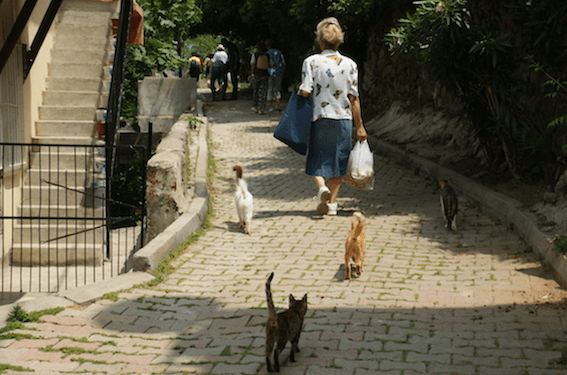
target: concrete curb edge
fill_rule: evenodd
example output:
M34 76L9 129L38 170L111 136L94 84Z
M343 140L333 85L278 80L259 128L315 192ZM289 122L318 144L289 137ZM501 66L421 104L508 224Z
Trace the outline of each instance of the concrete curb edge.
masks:
M408 153L396 146L389 144L374 137L369 137L368 141L374 151L385 155L403 162L423 174L435 179L449 178L452 185L459 193L475 201L482 211L491 216L503 220L508 226L512 230L522 237L550 270L561 285L567 288L567 258L554 250L549 238L537 228L534 222L519 210L521 203L503 195L495 192L471 180L460 174L438 165L430 161Z

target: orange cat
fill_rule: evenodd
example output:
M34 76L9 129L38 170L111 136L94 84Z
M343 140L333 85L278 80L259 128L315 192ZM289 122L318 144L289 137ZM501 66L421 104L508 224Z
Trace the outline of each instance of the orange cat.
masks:
M366 243L365 228L366 222L363 214L359 212L355 212L353 215L358 219L357 222L351 221L351 230L347 238L345 245L345 280L350 280L350 262L351 260L356 263L356 272L359 277L362 272L362 264L364 259L365 247Z

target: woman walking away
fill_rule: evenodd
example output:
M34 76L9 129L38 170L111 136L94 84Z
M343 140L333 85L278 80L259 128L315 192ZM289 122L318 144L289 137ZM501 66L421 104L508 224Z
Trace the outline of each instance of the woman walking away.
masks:
M302 70L302 82L300 86L301 95L305 97L312 95L313 99L313 112L311 134L306 166L306 174L311 175L318 188L317 198L318 202L317 210L318 214L337 215L337 198L341 183L341 178L345 174L351 147L351 138L353 122L356 129L357 140L364 141L368 137L362 121L358 87L358 67L354 61L338 52L338 47L344 40L344 35L336 17L331 17L323 20L317 25L316 34L321 52L308 57L303 61ZM328 188L324 179L330 180Z

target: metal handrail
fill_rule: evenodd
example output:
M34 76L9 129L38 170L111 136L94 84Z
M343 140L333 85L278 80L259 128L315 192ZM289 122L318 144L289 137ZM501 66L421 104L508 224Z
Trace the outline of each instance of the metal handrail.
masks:
M105 129L106 155L106 197L110 197L112 193L112 178L114 174L114 148L116 137L116 132L119 124L125 71L125 64L129 35L131 15L133 11L133 0L122 0L121 2L116 41L111 82L107 110ZM110 223L107 223L107 241L110 241ZM106 209L109 213L111 209L110 202L106 201Z

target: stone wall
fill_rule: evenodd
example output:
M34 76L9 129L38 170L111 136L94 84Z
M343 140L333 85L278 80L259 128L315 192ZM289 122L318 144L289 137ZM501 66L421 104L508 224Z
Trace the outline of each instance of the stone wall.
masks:
M422 156L445 165L452 164L460 159L481 158L478 141L475 137L470 123L462 113L463 105L439 83L430 78L411 57L401 54L391 55L383 39L392 24L377 24L368 32L367 57L363 64L363 76L361 89L363 113L366 128L369 133L385 141L404 146Z
M189 208L190 200L190 192L187 173L187 160L189 153L189 142L190 122L185 120L177 120L167 134L161 141L157 148L155 153L148 162L147 171L147 189L146 193L148 218L148 242L163 231Z

